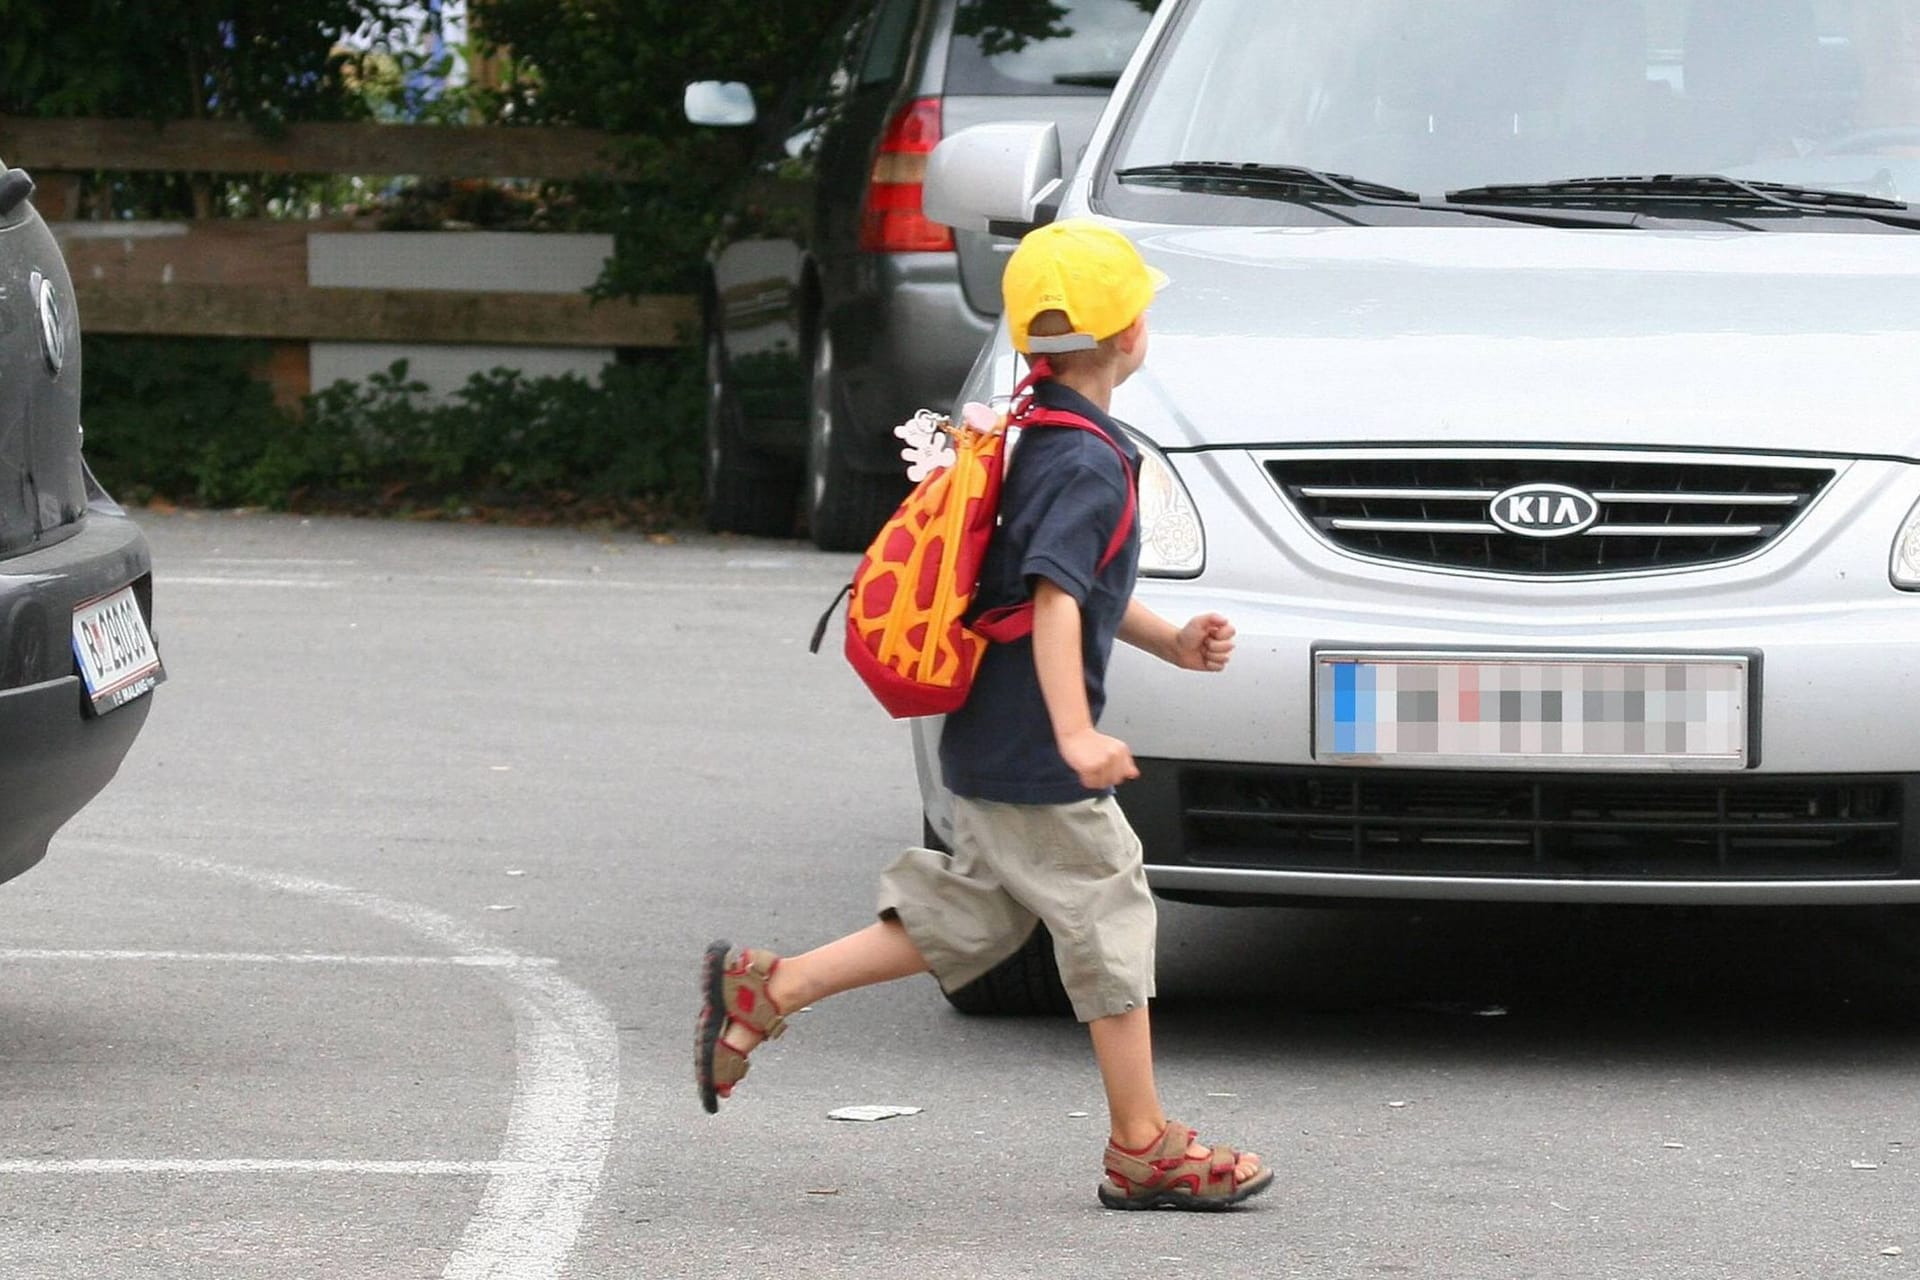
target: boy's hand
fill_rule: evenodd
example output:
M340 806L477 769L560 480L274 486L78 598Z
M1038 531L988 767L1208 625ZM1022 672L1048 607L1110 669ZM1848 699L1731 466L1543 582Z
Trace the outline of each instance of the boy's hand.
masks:
M1175 665L1183 669L1218 673L1226 666L1234 646L1235 629L1225 617L1216 613L1197 615L1177 632L1174 641L1172 660Z
M1058 746L1064 760L1075 772L1083 786L1091 790L1103 790L1139 776L1139 771L1127 745L1123 741L1087 727L1058 740Z

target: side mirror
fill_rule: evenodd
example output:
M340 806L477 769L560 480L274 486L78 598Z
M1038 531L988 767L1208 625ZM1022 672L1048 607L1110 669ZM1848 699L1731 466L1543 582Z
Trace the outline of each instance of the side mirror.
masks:
M683 105L686 118L695 125L722 127L737 127L753 124L757 117L757 110L752 91L747 85L738 82L700 81L686 85Z
M1049 122L1005 122L972 126L939 142L928 160L923 199L927 218L962 230L1016 236L1053 220L1064 184L1058 126Z

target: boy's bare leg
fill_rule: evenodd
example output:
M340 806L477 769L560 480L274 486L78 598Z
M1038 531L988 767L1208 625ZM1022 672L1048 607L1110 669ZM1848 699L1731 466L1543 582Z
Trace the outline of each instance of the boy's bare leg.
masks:
M1167 1125L1155 1084L1148 1008L1143 1006L1124 1014L1097 1019L1088 1024L1108 1103L1110 1118L1110 1136L1116 1145L1136 1152L1156 1143ZM1242 1179L1252 1177L1261 1168L1258 1156L1242 1152L1235 1176ZM1188 1148L1188 1156L1199 1159L1208 1155L1210 1149L1195 1142Z
M929 966L898 921L889 918L803 954L781 958L768 982L767 992L779 1009L789 1014L834 994L926 972ZM762 1039L749 1028L734 1022L727 1030L725 1040L743 1052L751 1049Z

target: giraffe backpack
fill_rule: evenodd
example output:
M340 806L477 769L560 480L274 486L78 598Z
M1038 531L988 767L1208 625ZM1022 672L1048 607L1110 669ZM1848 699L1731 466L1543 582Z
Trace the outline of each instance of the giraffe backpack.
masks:
M889 714L897 718L945 714L963 706L988 643L1014 641L1032 632L1031 601L994 609L968 621L978 575L997 522L1009 427L1058 426L1089 431L1112 447L1129 477L1126 508L1098 564L1104 570L1125 544L1135 516L1131 467L1118 445L1098 426L1078 414L1034 405L1030 392L1033 383L1052 374L1043 358L1015 390L1012 409L1005 418L974 405L958 425L928 413L920 417L927 443L902 453L917 462L908 475L918 482L870 545L844 595L849 595L845 652L850 663ZM811 649L817 653L834 606L830 606L813 635ZM896 432L914 444L913 423Z

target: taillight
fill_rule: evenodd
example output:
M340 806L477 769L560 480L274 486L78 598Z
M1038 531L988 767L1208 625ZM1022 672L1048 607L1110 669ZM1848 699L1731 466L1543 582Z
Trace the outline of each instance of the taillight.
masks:
M860 249L870 252L950 252L956 247L951 229L924 216L923 188L928 156L941 138L941 110L939 98L921 98L908 103L894 116L881 140L874 161L861 222Z

